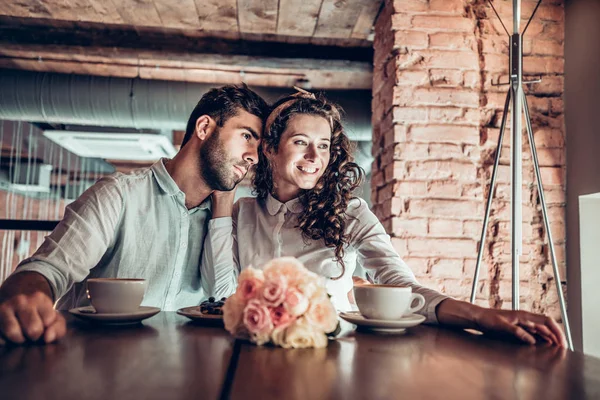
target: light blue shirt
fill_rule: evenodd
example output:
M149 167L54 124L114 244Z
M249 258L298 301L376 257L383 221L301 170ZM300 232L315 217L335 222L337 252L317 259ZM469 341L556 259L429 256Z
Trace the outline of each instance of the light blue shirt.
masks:
M185 195L178 187L166 170L163 158L150 168L136 170L128 174L117 173L100 180L66 208L64 218L33 255L18 266L15 272L32 271L38 272L48 279L57 303L57 308L62 310L89 304L86 294L86 279L99 277L122 278L143 278L149 281L142 305L158 307L166 311L172 311L185 306L198 305L204 298L200 277L199 267L207 225L211 215L209 198L196 208L188 210L185 205Z

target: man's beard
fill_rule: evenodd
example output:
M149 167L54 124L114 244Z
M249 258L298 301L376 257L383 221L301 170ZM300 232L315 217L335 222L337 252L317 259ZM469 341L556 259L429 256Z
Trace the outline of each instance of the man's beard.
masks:
M220 139L220 129L217 127L213 133L206 140L200 151L200 172L208 186L214 190L223 191L231 191L244 177L238 178L233 171L233 166L237 165L247 170L249 167L248 163L241 161L236 161L230 158Z

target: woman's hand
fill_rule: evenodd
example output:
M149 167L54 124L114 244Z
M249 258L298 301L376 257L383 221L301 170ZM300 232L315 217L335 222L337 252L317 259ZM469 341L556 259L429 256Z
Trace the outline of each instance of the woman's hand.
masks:
M543 315L522 311L484 309L475 322L480 330L485 333L488 333L512 336L526 343L533 344L539 343L539 339L545 342L564 347L566 347L566 340L563 332L554 319Z
M558 324L550 317L525 311L499 310L480 307L467 302L450 299L446 299L435 308L439 324L461 328L472 328L487 334L506 337L513 337L526 343L533 344L546 342L555 345L566 347L566 341L565 336Z

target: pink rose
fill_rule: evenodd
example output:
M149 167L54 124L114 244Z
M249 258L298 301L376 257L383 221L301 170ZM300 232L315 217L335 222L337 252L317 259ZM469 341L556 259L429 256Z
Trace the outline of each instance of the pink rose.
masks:
M308 298L299 291L293 288L291 288L287 291L285 300L283 304L288 313L293 316L299 316L303 314L307 309L309 305Z
M231 333L232 335L237 336L239 331L242 326L242 319L244 307L244 302L237 293L228 298L225 302L222 309L223 313L223 318L225 329Z
M238 286L237 293L239 293L244 302L257 297L263 285L264 281L264 276L262 271L250 267L245 269L240 273Z
M265 304L270 307L278 307L285 299L287 288L287 282L283 276L273 276L264 283L262 290L262 297Z
M274 327L278 328L282 328L288 325L293 322L295 318L291 316L288 312L283 306L280 306L275 308L271 308L270 311L271 320Z
M258 300L256 299L251 299L245 307L243 314L243 322L249 332L253 335L262 336L270 333L273 327L269 309Z
M335 331L337 324L337 313L333 305L327 296L323 296L319 298L313 298L310 306L308 310L305 314L306 321L311 325L317 327L323 331L321 332L329 333Z

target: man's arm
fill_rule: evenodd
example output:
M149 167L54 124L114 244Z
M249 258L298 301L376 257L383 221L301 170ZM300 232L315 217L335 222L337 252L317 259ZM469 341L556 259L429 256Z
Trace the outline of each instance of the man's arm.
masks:
M234 192L219 192L215 191L212 196L212 219L208 225L208 231L204 243L204 250L200 266L200 270L202 286L206 296L211 296L217 298L227 297L235 291L237 284L237 271L234 250L236 243L234 232L233 208Z
M18 274L13 274L4 282L0 288L0 304L9 299L18 295L31 295L39 292L40 293L46 295L53 303L54 297L50 284L47 279L42 275L36 272L28 271Z
M0 337L15 343L22 343L27 340L36 341L43 337L44 342L50 342L65 334L65 329L49 329L57 321L64 328L64 318L53 309L54 301L64 295L74 283L82 281L98 263L114 239L123 208L123 195L118 181L113 177L103 179L94 185L66 208L64 218L47 238L33 256L23 261L0 289Z
M7 340L11 342L21 344L27 340L34 341L42 340L46 343L53 342L66 334L66 323L64 317L53 308L53 294L50 284L44 276L36 272L23 272L9 277L0 288L0 346Z

